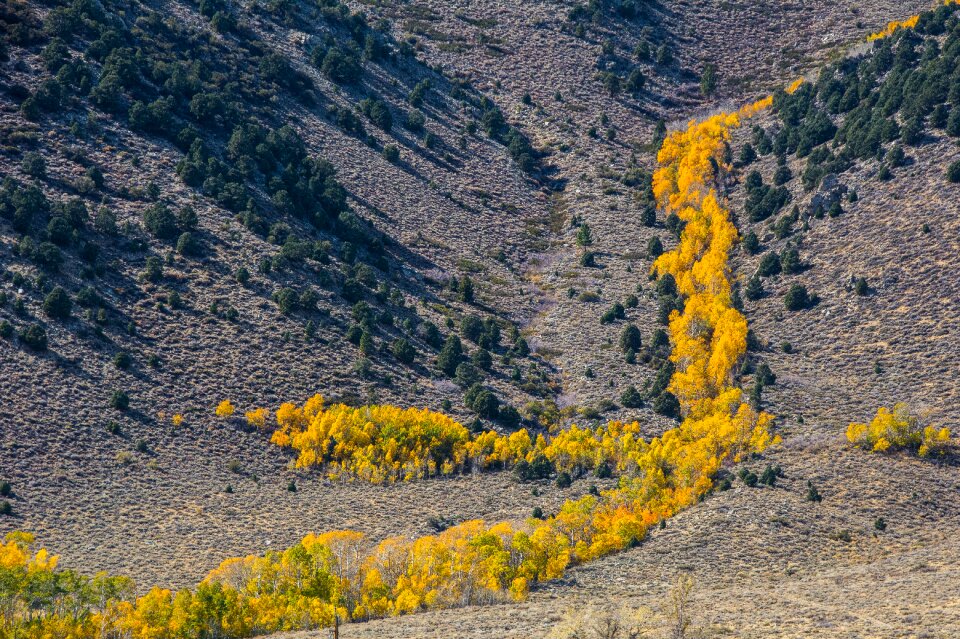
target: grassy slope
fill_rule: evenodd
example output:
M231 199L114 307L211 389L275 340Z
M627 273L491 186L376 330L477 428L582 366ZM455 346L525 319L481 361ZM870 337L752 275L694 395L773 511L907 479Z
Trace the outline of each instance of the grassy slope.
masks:
M611 599L640 604L658 601L677 571L694 567L701 583L703 620L730 628L737 637L756 632L871 630L881 636L912 624L934 627L932 617L906 617L931 596L931 584L953 583L942 560L958 554L944 543L957 528L957 513L946 507L954 470L916 461L877 459L839 451L838 427L897 395L900 365L906 377L930 379L931 388L915 396L951 414L949 375L932 376L924 357L892 358L886 375L874 380L871 361L864 369L847 360L849 350L867 348L862 331L850 331L839 318L831 321L837 352L812 353L819 334L808 313L777 321L777 298L747 309L760 335L776 343L789 338L805 355L767 357L783 383L770 391L774 412L787 415L812 396L805 425L789 424L796 442L777 455L789 477L781 490L736 488L680 516L640 549L575 571L569 581L535 593L529 602L515 606L432 614L349 627L344 636L486 636L493 628L507 636L539 636L570 604ZM132 425L125 443L109 438L93 415L102 409L102 375L117 376L103 358L79 377L66 365L3 351L4 367L24 376L4 419L19 420L18 437L4 436L3 460L22 499L13 526L38 529L45 543L64 552L66 564L92 569L106 567L134 574L144 583L185 583L195 579L224 556L285 544L307 530L352 526L378 533L426 533L425 518L432 514L497 518L521 515L537 504L548 508L585 487L578 484L567 494L552 488L541 499L497 476L463 482L461 491L446 483L375 489L300 481L297 494L287 493L283 459L251 434L222 434L220 425L204 417L177 436L152 424ZM622 365L616 350L602 347L608 337L615 342L619 327L600 327L597 317L607 305L631 292L648 264L623 255L643 247L651 232L633 221L628 192L597 175L597 166L612 164L622 171L630 152L623 140L648 140L654 116L683 119L698 103L693 82L681 76L654 81L658 94L672 97L634 108L628 100L610 100L590 77L598 55L599 37L585 42L559 32L555 16L567 7L493 6L470 4L470 16L496 15L501 54L480 47L448 54L427 43L427 58L473 72L478 87L492 95L537 143L571 147L552 159L567 184L560 204L591 223L606 270L585 272L576 267L571 233L546 253L535 279L554 298L528 330L564 372L569 401L598 401L620 387L623 375L640 382L650 371ZM729 78L763 70L754 91L797 72L777 66L775 52L789 46L807 53L864 33L927 3L875 3L861 9L862 29L847 3L778 10L779 2L723 12L717 3L663 3L666 24L674 28L683 64L691 67L713 58ZM329 373L331 357L350 362L336 342L322 351L320 367L309 349L263 339L222 351L224 333L197 320L195 336L206 335L205 364L183 355L183 378L143 379L142 392L156 393L156 409L171 410L168 398L196 388L198 402L211 402L234 390L270 400L327 388L337 393L355 382ZM374 201L406 231L397 238L414 247L416 230L426 225L453 249L432 258L447 265L483 238L502 232L498 245L525 235L501 212L459 217L447 227L440 222L455 214L442 197L429 196L424 208L425 182L398 173L386 182L370 176L391 169L317 122L316 146L329 148L348 188ZM862 187L860 207L836 222L852 230L845 235L815 229L805 252L821 265L809 272L826 290L851 238L879 264L891 264L896 243L870 223L885 210L892 225L918 226ZM840 316L850 323L865 311L887 319L901 306L944 297L955 307L957 300L930 278L884 296L852 301ZM517 178L495 170L503 155L473 148L461 187L483 181L498 198ZM113 455L146 435L154 446L161 471L114 468ZM923 254L937 253L947 271L955 256L948 245L950 213L941 208L930 212L943 234L934 236ZM541 220L550 214L547 199L512 185L502 197ZM606 111L618 133L616 143L591 140L584 133ZM917 348L937 354L943 367L951 365L949 341L914 338ZM603 289L599 306L565 299L570 286ZM644 301L631 315L647 337L654 326L653 301ZM822 390L823 371L850 366L853 384L838 378L830 393ZM873 599L877 575L886 570L907 575ZM818 507L803 501L806 478L815 480L827 499ZM93 396L87 420L56 418ZM882 514L892 525L880 542L871 536L873 516ZM836 602L840 596L862 600L860 616L851 618ZM156 335L184 339L171 354L204 342L169 329ZM172 166L156 148L145 154L160 176ZM224 468L227 459L238 459L247 474L239 479ZM851 544L830 540L830 532L851 530ZM609 29L632 49L630 28ZM197 309L208 305L208 286L198 287ZM519 105L526 89L543 111ZM856 387L867 390L839 404L832 400ZM442 19L469 33L452 10ZM220 492L229 481L238 489L232 499ZM879 321L876 331L893 331L893 321ZM591 381L581 375L588 364L599 374ZM739 96L741 87L722 87L723 95ZM738 29L752 35L730 41L728 34ZM878 341L894 342L901 334L880 334ZM532 316L532 297L518 315ZM553 104L554 90L564 93L565 103ZM230 251L251 251L245 239ZM903 177L883 188L902 189ZM219 234L215 217L205 228ZM949 608L941 620L956 624ZM251 297L251 314L263 298ZM843 296L823 295L830 305ZM845 497L866 492L870 500ZM419 244L424 254L438 247Z
M957 486L955 466L900 457L878 457L844 449L841 432L850 419L867 419L878 405L902 399L928 410L941 424L956 424L955 388L947 371L957 368L957 350L950 348L958 292L930 270L950 272L955 264L956 211L942 172L957 148L939 140L913 151L916 162L890 183L877 182L872 165L851 172L847 181L861 197L845 216L817 225L807 234L801 252L813 267L798 277L825 299L812 311L788 314L781 310L786 278L767 287L774 293L757 303L747 302L748 317L758 334L775 346L790 340L798 352L788 356L773 349L763 353L780 380L766 395L773 412L784 416L788 436L785 448L756 465L782 463L787 477L776 489L751 490L739 485L678 516L637 550L574 570L566 581L538 590L527 603L381 621L345 629L346 637L419 637L544 636L568 609L592 605L659 606L677 573L691 570L698 580L696 623L715 635L746 637L861 636L900 637L906 628L926 636L949 637L960 629L960 612L952 602L957 596L954 564L960 552L955 542L960 516L952 498ZM645 245L644 229L633 223L624 230L622 216L593 203L582 208L602 248L625 253L624 236ZM547 314L560 334L591 343L585 332L600 333L594 313L576 312L575 303L562 301ZM858 298L843 288L852 272L884 285L868 298ZM622 267L604 285L613 300L629 291L636 279ZM809 479L826 498L818 506L805 500ZM882 534L873 527L877 516L889 522ZM752 259L738 265L740 274L752 273ZM623 368L593 365L615 377ZM816 12L822 18L842 19L821 7ZM932 227L931 235L921 235L920 226L925 220ZM883 362L883 374L874 374L874 360ZM805 419L797 423L798 406ZM592 381L574 382L596 388Z

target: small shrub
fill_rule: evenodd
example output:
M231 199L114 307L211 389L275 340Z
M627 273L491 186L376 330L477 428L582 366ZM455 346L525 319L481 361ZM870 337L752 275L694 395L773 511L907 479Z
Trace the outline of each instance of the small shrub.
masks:
M716 66L709 62L705 67L701 77L700 86L701 92L704 97L708 97L712 95L716 89L717 83L717 75Z
M45 314L54 319L66 319L70 317L72 306L72 302L63 287L57 286L44 298L43 309Z
M867 281L864 277L859 277L856 281L854 289L857 295L861 296L865 296L869 294L869 285Z
M806 496L807 501L818 503L822 502L822 496L812 482L813 481L808 480L807 485L808 490Z
M513 471L514 476L518 482L526 482L532 480L531 464L524 459L520 459L514 466Z
M758 265L756 273L759 277L767 277L779 274L781 272L782 268L780 257L775 253L771 251L763 255Z
M620 335L619 344L620 350L624 352L631 350L636 351L640 349L642 345L642 342L640 330L633 324L627 324L624 328Z
M569 488L572 484L572 479L569 473L565 471L560 473L559 473L555 481L556 486L562 489Z
M9 497L12 492L12 488L9 482L4 481L0 483L0 497Z
M746 298L752 301L756 301L763 297L764 291L762 281L758 275L755 275L750 278L744 291Z
M117 410L124 411L128 409L130 401L127 393L121 390L117 390L112 393L110 400L110 407Z
M842 530L833 532L829 536L829 538L835 541L838 541L846 543L850 543L852 539L851 533L847 530Z
M365 357L361 357L356 360L352 369L354 374L361 378L366 379L370 378L373 372L373 366L371 360Z
M578 246L587 247L593 244L592 232L590 227L585 222L579 226L576 236L576 242Z
M414 109L409 111L404 122L404 127L411 131L418 132L423 132L426 123L426 119L423 113L418 110Z
M457 335L450 335L445 342L437 358L436 364L438 369L445 373L449 377L453 377L459 364L463 358L463 350L462 343Z
M167 206L161 203L157 203L148 208L144 213L143 217L145 226L150 234L159 239L171 239L175 236L178 229L175 215L171 212Z
M475 315L466 315L461 322L461 334L467 339L473 342L477 341L483 333L484 327L481 318Z
M812 300L805 286L800 284L793 284L784 297L784 304L787 310L794 311L802 310L807 308L812 305Z
M163 270L162 263L159 257L155 256L151 256L146 259L145 266L142 276L144 280L152 282L157 282L163 277Z
M529 470L532 479L547 479L552 475L555 469L552 462L542 454L538 454L530 463Z
M620 400L623 406L627 408L640 408L643 404L643 398L641 393L637 390L635 386L629 385L623 392L620 397Z
M382 153L382 157L386 160L391 163L395 163L399 162L400 158L400 152L398 147L394 144L389 144L384 146Z
M470 363L464 362L457 366L454 377L455 383L464 388L468 388L481 381L481 376L477 368Z
M308 286L300 295L298 301L298 307L310 311L316 310L317 304L319 301L319 295L313 288Z
M641 223L645 226L651 228L656 225L656 207L652 206L646 206L641 213Z
M655 399L652 406L655 413L675 419L680 417L680 405L678 399L670 391L665 391L658 395Z
M513 430L519 426L522 420L522 417L519 411L514 407L510 405L502 405L499 409L498 419L505 428Z
M513 345L512 350L517 356L521 357L525 357L530 354L530 349L528 344L526 340L522 336L518 336Z
M113 363L117 369L125 370L129 368L131 364L131 358L129 354L123 351L116 353L113 359Z
M284 287L275 292L272 297L273 300L277 305L280 311L285 315L291 314L299 308L299 297L294 289L288 287Z
M785 165L783 165L778 167L773 177L773 181L776 186L782 186L791 180L793 176L791 170Z
M465 303L472 303L474 300L474 294L475 294L473 282L470 277L465 277L459 282L458 291L458 299Z
M13 510L11 505L9 501L3 500L5 501L0 501L0 516L8 516L12 515Z
M952 183L960 183L960 159L950 165L947 170L947 174L948 180Z
M91 308L97 306L100 302L100 298L95 289L89 286L85 286L76 294L76 300L79 305L86 308Z
M757 366L754 376L756 382L764 386L772 385L776 383L776 376L765 362Z
M493 360L489 351L483 348L479 348L471 357L471 361L474 366L481 370L490 371L493 365Z
M454 519L444 516L430 516L427 521L428 526L435 532L438 533L442 532L453 526L457 523Z
M489 419L496 419L499 414L499 399L490 391L485 388L479 383L476 383L467 390L464 397L466 407L482 418Z
M176 252L181 255L186 256L195 256L200 255L201 252L200 243L192 233L188 232L184 232L179 237L176 246Z
M36 152L29 152L25 154L21 163L21 169L28 175L37 179L42 179L46 177L47 164L44 158Z
M782 476L782 469L778 466L767 465L759 479L759 483L774 487L778 478Z
M404 338L396 338L391 345L391 352L397 360L407 365L412 364L416 356L416 352L413 346Z
M663 254L664 250L662 242L659 237L653 236L648 240L647 249L648 256L652 259L655 259Z
M625 319L625 310L623 304L616 302L601 316L600 322L603 324L611 323L618 319Z
M182 208L176 215L177 226L183 231L195 231L199 224L199 218L194 208L188 205Z
M48 344L46 331L43 327L37 324L31 324L20 331L19 337L21 341L31 349L35 351L41 351L46 350Z
M785 248L780 256L780 263L782 272L786 274L795 274L800 272L803 267L798 250L794 248Z

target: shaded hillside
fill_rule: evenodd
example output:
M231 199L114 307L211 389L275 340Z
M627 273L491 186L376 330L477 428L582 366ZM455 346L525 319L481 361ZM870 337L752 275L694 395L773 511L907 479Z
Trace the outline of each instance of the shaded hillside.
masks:
M218 525L199 504L235 484L265 482L277 489L247 515L266 518L258 529L297 535L320 524L292 501L289 511L265 505L286 495L285 456L262 436L211 422L213 406L230 398L243 410L304 398L316 392L348 399L423 403L473 417L463 405L464 386L479 380L516 407L553 393L550 368L528 357L514 325L536 306L536 294L518 277L525 260L524 234L540 228L539 162L493 107L474 91L433 72L385 35L334 3L289 8L289 16L252 6L228 15L218 6L136 4L124 13L89 2L58 6L5 4L3 241L2 366L5 373L3 475L16 486L15 514L3 524L62 537L66 556L149 576L144 582L193 581L235 544L261 545L240 528ZM445 373L434 364L445 341L457 334L475 365L453 383L456 354ZM184 562L195 526L206 540L206 565ZM143 544L138 552L116 552L115 525ZM64 524L61 493L77 485L71 527ZM314 503L318 512L338 512L334 496ZM411 514L411 530L427 525L423 516ZM300 21L316 27L295 31L284 25ZM174 551L161 538L185 544Z
M79 27L84 5L49 13L42 31L38 12L23 13L24 41L10 62L6 132L11 158L4 195L8 250L7 301L16 305L8 319L18 333L44 316L39 307L52 288L62 283L77 307L73 321L48 323L48 350L83 365L94 359L77 356L89 348L132 354L138 369L154 368L164 383L144 385L144 395L185 373L180 354L191 344L212 361L194 366L199 377L183 380L184 389L219 389L220 395L268 399L245 379L258 368L304 392L344 385L360 352L342 344L360 339L349 329L369 315L351 308L360 300L372 307L364 353L373 365L368 377L388 395L393 377L405 388L430 374L430 360L462 315L488 308L499 316L498 297L510 298L515 309L534 303L513 272L525 255L512 236L520 235L525 211L535 216L536 184L521 171L498 141L520 140L487 102L459 87L460 106L442 95L456 88L391 46L385 37L333 7L281 16L242 12L240 26L176 55L163 53L159 43L196 40L204 27L199 15L188 13L176 28L144 5L138 22L109 27L112 13L88 19L97 27ZM159 398L140 398L147 411L181 412L203 406L189 395L173 406ZM273 20L327 20L313 33L288 31ZM463 135L471 116L482 117L494 139ZM413 356L392 357L386 351L400 338L413 345ZM502 230L501 242L472 247L466 229L489 242ZM255 67L238 82L227 82L227 69ZM497 205L515 212L492 225L494 191ZM477 282L446 292L443 285L471 278ZM518 160L533 172L535 161L529 151ZM510 324L502 321L499 345L508 341ZM139 47L139 65L120 61ZM472 176L471 162L483 163L485 176ZM273 371L265 360L291 362ZM315 361L293 355L313 350Z

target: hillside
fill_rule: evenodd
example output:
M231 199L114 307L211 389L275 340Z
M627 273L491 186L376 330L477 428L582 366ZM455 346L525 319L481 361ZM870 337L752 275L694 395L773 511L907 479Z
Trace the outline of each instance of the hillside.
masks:
M340 12L326 9L313 33L280 26L297 18L245 11L244 30L217 35L194 6L175 5L183 21L163 23L150 5L140 5L139 27L130 15L120 35L150 50L167 38L212 37L196 58L209 67L220 59L223 70L282 53L289 78L266 79L261 71L244 77L238 89L214 66L206 70L209 84L240 92L232 111L211 119L194 115L199 100L167 94L172 81L140 75L132 95L110 113L80 95L63 97L66 116L23 108L23 92L46 96L70 70L64 59L101 41L83 33L66 48L36 31L49 8L11 5L10 24L30 25L29 45L8 61L5 135L7 141L4 236L4 319L17 334L34 325L45 328L47 348L34 351L23 338L6 340L2 362L10 380L3 420L17 425L18 437L5 438L4 469L19 488L21 525L74 539L78 555L87 554L90 534L99 548L108 549L115 533L94 522L112 516L134 539L163 524L174 544L190 544L190 530L209 532L235 509L219 497L226 485L263 477L273 490L254 499L287 501L286 457L264 448L264 438L209 425L207 417L218 402L228 398L247 409L308 397L315 392L358 401L400 401L415 394L434 408L449 400L463 414L463 390L436 374L432 361L449 334L460 334L460 319L467 315L497 320L490 385L516 406L551 391L551 369L523 356L511 356L511 330L536 307L538 295L521 279L527 249L518 239L539 228L537 182L520 170L504 145L481 134L463 137L478 97L461 88L462 102L445 97L456 85L400 52L378 64L367 61L361 83L337 85L310 61L311 50L332 46L356 47ZM204 145L258 144L235 136L242 109L265 99L275 107L255 111L263 128L294 124L304 148L331 168L323 219L297 205L287 213L261 181L271 176L253 166L252 178L228 177L253 198L224 196L208 178L193 186L176 170L186 156L178 147L177 126L199 131ZM407 112L429 114L421 129L396 123L388 133L354 110L370 94L393 102L397 119ZM122 112L159 94L173 105L165 131L156 123L135 124ZM79 536L68 535L57 500L65 484L77 486L74 502L86 513ZM59 285L72 300L70 318L57 320L41 308L47 296ZM35 176L43 194L29 220L18 221L18 207ZM148 581L193 582L205 569L148 571ZM143 550L162 564L182 566L182 555L163 552L150 538ZM302 507L291 502L287 511L268 514L276 537ZM134 573L152 563L107 553L102 559ZM477 281L469 298L447 285L459 278ZM214 564L228 539L204 540ZM362 23L357 39L388 40ZM110 408L115 392L126 393L129 409ZM101 499L89 500L91 481L105 488ZM402 148L396 162L383 158L384 147ZM148 229L148 211L161 219L158 234ZM63 220L70 221L62 240L51 231ZM396 355L396 341L403 340L413 357ZM424 528L427 516L411 518L412 531ZM226 150L226 160L245 162L242 152ZM158 47L155 64L188 64L191 59L167 63ZM159 41L139 30L149 22ZM184 427L171 425L172 415L183 415ZM183 232L190 233L190 248L181 250ZM249 539L245 547L252 551L265 541ZM248 536L238 528L227 535L239 540ZM181 513L182 520L169 524L169 512ZM407 100L418 85L423 98ZM277 294L289 294L285 309Z
M534 585L526 601L425 612L342 627L343 637L549 636L574 609L652 607L654 632L665 632L669 591L680 573L694 575L693 620L704 636L915 636L949 637L960 631L952 566L958 556L955 459L872 454L849 446L842 435L850 421L869 421L879 407L905 401L928 423L957 428L958 292L947 275L957 261L957 187L946 174L959 157L956 134L956 18L947 7L873 45L862 44L888 22L928 8L928 2L824 3L468 3L132 3L130 8L79 1L71 5L6 2L0 131L4 140L0 205L0 364L4 373L0 480L10 482L12 514L0 517L0 531L29 530L69 568L130 575L138 588L193 586L226 558L289 548L310 531L358 530L373 544L396 535L420 537L472 519L513 523L616 486L598 471L572 471L574 482L518 482L514 472L484 472L384 485L329 479L321 469L293 469L291 455L241 416L244 411L303 402L315 393L351 405L383 403L443 410L475 432L554 434L559 426L638 420L645 438L675 430L680 413L661 398L672 374L669 313L686 299L649 273L657 253L676 249L683 225L655 201L651 181L665 133L773 92L773 105L732 130L727 170L716 177L743 241L731 250L730 283L752 333L731 377L757 411L769 411L784 442L719 472L734 482L652 529L639 547L571 567L562 578ZM776 465L784 471L776 485L749 487L733 475ZM783 299L796 283L817 297L791 310ZM225 398L238 408L232 419L213 415ZM630 326L639 328L635 350L622 342ZM788 94L780 90L799 76L811 81ZM452 341L466 352L448 363ZM283 637L327 636L320 629ZM824 498L810 502L809 481Z

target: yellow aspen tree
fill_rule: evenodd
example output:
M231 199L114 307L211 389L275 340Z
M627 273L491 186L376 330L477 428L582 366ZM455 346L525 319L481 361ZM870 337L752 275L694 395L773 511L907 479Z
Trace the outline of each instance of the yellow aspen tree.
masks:
M229 399L225 399L218 404L215 411L215 414L220 417L229 417L233 415L235 410L232 404Z

